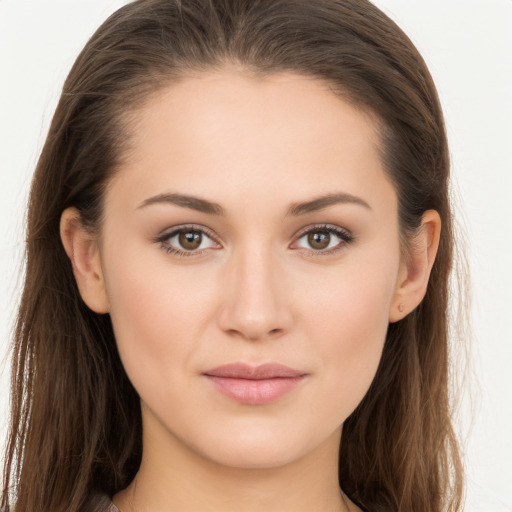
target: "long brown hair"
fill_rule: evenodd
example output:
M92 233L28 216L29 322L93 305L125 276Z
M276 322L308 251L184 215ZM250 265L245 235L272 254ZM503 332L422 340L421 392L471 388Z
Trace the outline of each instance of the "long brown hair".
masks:
M12 415L5 467L2 505L8 512L14 498L17 512L79 512L93 492L114 494L128 485L137 473L142 451L140 402L120 362L109 316L94 313L83 303L59 236L59 217L66 207L75 206L90 229L100 229L104 187L129 152L128 119L157 90L192 73L211 70L233 62L246 72L262 75L290 71L328 81L334 91L377 118L383 147L382 159L398 194L400 227L405 248L427 208L439 211L442 221L441 243L422 305L402 320L390 325L379 370L366 397L344 424L339 461L339 482L346 493L370 511L456 512L461 507L462 471L451 420L448 349L448 279L452 265L453 237L448 189L449 160L442 112L433 81L419 53L398 26L367 0L138 0L118 10L98 29L78 57L66 81L33 180L28 211L25 283L13 343Z

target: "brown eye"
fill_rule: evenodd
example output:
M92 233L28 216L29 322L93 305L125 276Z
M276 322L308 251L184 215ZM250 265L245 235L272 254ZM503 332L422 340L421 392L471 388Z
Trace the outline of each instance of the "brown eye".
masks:
M347 229L334 225L321 225L312 228L305 232L292 244L292 248L296 249L307 250L311 255L315 254L319 256L322 255L331 255L346 248L355 239Z
M193 256L202 254L205 250L214 249L219 249L221 246L210 236L203 230L185 226L181 228L176 229L170 233L164 234L155 240L160 243L162 247L166 252L182 256Z
M330 243L331 239L331 234L326 231L313 231L308 234L308 242L311 248L318 250L322 250L328 247Z
M191 230L181 231L178 236L178 240L179 244L183 249L188 250L194 250L198 248L201 244L203 237L201 231Z

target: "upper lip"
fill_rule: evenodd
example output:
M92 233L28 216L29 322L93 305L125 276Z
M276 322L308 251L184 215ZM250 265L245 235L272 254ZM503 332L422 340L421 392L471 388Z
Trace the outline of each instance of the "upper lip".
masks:
M297 378L305 375L305 373L278 363L268 363L254 366L244 363L231 363L219 366L205 372L205 375L217 377L259 380L275 378Z

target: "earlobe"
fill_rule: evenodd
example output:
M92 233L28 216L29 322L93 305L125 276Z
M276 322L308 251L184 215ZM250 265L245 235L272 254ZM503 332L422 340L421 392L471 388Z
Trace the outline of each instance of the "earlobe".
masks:
M389 322L397 322L414 310L421 302L425 296L431 271L438 251L441 229L441 218L436 210L428 210L423 215L419 232L411 242L410 253L406 261L402 263L398 277L395 293L391 305L389 315Z
M68 208L61 214L60 227L60 236L65 250L71 262L74 274L81 297L90 309L98 313L106 313L110 310L103 275L97 238L84 227L79 212L76 208Z

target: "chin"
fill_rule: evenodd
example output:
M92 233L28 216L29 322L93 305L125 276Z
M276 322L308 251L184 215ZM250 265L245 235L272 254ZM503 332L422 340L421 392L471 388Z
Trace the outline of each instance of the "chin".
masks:
M235 446L232 444L224 449L220 445L215 451L215 453L206 454L212 462L222 466L239 469L269 469L283 467L303 457L305 453L300 453L297 446L292 449L282 446L278 448L263 446L254 442L254 446Z
M268 469L282 467L295 462L325 447L333 450L337 454L339 446L341 427L333 433L310 432L302 431L296 426L292 428L264 428L260 425L253 428L241 429L221 435L214 435L215 441L204 438L204 445L196 447L196 451L200 452L204 457L221 466L243 469Z

